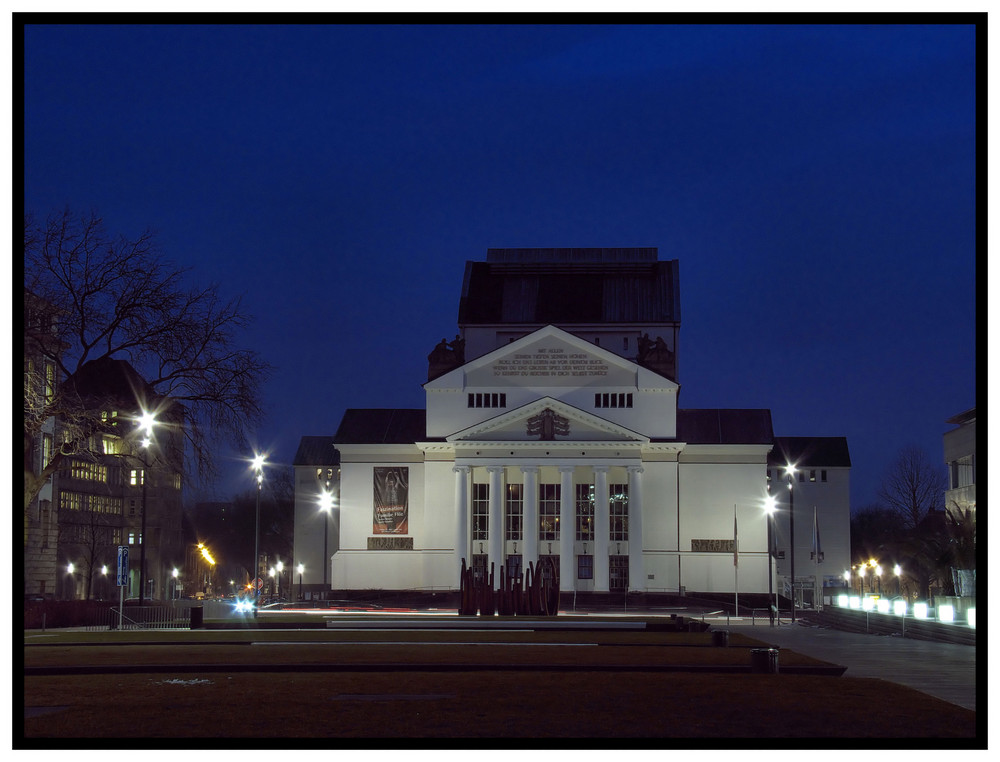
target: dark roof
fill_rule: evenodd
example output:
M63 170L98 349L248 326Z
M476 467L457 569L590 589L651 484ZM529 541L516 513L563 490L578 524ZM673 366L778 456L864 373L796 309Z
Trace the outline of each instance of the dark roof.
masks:
M807 467L837 466L850 467L851 463L846 437L774 437L774 447L768 457L768 466L782 466L791 463L800 468Z
M73 375L68 377L64 383L65 388L74 389L81 398L109 398L132 404L151 402L156 396L152 389L131 365L126 360L104 357L84 363Z
M658 261L656 248L554 248L550 249L488 249L486 262L467 262L459 308L458 324L463 325L489 324L570 325L584 323L670 323L680 322L678 260Z
M319 466L340 465L340 453L334 446L334 437L328 436L303 436L300 440L299 446L293 460L294 466L314 465Z
M677 414L677 441L693 444L769 444L774 440L770 409L678 409Z
M958 425L962 425L972 423L976 421L976 408L974 407L970 409L946 419L947 423Z
M412 443L426 440L426 414L424 409L347 409L332 441L339 444L381 444Z

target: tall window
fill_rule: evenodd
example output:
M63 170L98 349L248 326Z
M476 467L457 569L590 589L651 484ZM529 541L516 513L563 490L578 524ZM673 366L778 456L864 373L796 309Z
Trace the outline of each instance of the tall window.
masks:
M472 540L488 540L489 501L489 485L486 483L473 483L473 489L472 512Z
M593 521L594 517L594 486L590 484L576 484L576 540L583 541L592 541L594 537Z
M539 541L554 541L559 539L560 484L540 484L539 489Z
M505 536L507 540L522 540L523 504L523 484L508 484L506 492L506 529Z
M49 462L52 456L52 449L53 439L51 434L45 433L42 437L42 460L41 465L43 469ZM49 478L51 480L51 474Z
M55 389L56 367L54 363L46 361L44 368L45 373L44 386L44 397L46 404L53 401Z
M610 541L628 541L628 484L609 484L609 491Z
M578 564L577 578L582 580L587 579L585 580L593 579L593 555L581 555L577 556Z
M507 556L506 563L506 573L508 578L512 580L516 579L522 575L522 556L518 554Z

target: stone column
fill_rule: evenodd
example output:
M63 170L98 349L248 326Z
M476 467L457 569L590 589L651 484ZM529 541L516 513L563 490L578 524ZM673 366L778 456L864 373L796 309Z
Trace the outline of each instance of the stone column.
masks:
M487 470L489 474L489 499L488 550L487 581L489 577L490 567L493 564L495 584L499 584L500 567L504 564L504 544L505 530L503 516L503 496L502 487L504 470L502 466L488 466Z
M642 482L641 475L644 469L640 466L628 466L629 489L628 506L629 569L629 590L644 591L646 586L646 580L643 559L642 510Z
M529 563L537 565L538 557L538 541L539 529L538 506L538 481L539 467L522 467L524 489L523 494L523 538L522 571L527 572Z
M573 490L573 482L574 466L560 466L559 470L561 482L560 497L560 592L572 592L575 588L575 557L574 553L575 541L575 496Z
M610 529L609 488L607 478L608 466L594 466L595 480L594 533L594 592L609 592L609 543Z
M468 474L471 469L467 466L456 466L452 468L455 475L455 525L456 529L455 544L455 578L458 582L455 589L460 589L461 585L460 575L462 558L465 559L467 567L471 568L472 561L469 549Z

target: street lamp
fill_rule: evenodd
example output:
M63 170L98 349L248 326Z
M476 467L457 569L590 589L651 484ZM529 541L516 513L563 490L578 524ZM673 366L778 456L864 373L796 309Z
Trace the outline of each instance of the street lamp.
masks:
M327 489L321 493L319 498L320 510L324 516L324 545L323 564L324 574L323 578L324 592L327 584L327 569L329 564L328 549L328 525L329 515L332 509L333 499L332 495L329 490L329 482L327 482Z
M770 616L771 627L774 626L775 613L777 612L777 600L773 592L773 556L772 552L773 544L773 518L776 507L776 499L769 494L765 501L765 505L764 509L767 515L768 571L768 594L769 606L772 610ZM773 599L773 607L771 604Z
M276 573L277 587L277 596L280 600L280 586L281 574L283 570L283 563L279 559L276 563L275 567L277 574Z
M257 603L259 598L260 590L257 585L259 569L259 543L260 495L262 487L263 475L263 470L265 459L265 455L257 454L254 458L252 466L255 472L257 484L256 507L254 548L254 558L251 575L251 583L253 587L254 602ZM257 605L254 605L254 615L256 616Z
M864 598L864 587L865 569L865 565L863 562L859 567L858 571L860 583L860 595L863 600Z
M178 569L174 568L172 571L173 585L173 592L172 599L178 599L177 591L178 573L179 575Z
M894 565L893 571L895 575L897 584L897 596L901 596L901 582L900 578L902 570L898 563Z
M785 469L787 478L789 494L789 522L790 544L790 565L791 587L791 619L794 624L796 617L795 558L794 512L794 495L793 484L796 468L794 464L788 464Z
M147 507L146 503L149 462L149 449L152 443L153 428L156 423L155 417L151 412L143 410L139 419L139 429L143 435L140 443L144 453L142 460L144 467L141 477L142 495L140 540L140 568L139 591L139 605L142 606L144 602L145 586L145 572L146 566L145 557L147 535L146 530L146 519Z
M300 563L297 568L299 576L299 591L298 600L303 600L302 593L302 577L304 570L304 564Z
M878 594L881 598L882 593L881 588L881 576L883 571L882 566L876 563L874 568L874 572L878 580Z

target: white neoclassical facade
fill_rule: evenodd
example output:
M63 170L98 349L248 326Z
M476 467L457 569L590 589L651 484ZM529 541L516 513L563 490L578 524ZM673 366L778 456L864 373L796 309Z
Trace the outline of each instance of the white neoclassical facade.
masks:
M305 582L334 590L457 590L462 560L480 573L517 572L550 556L562 592L767 592L775 564L769 563L766 506L769 457L775 442L769 409L679 409L677 374L679 311L676 261L661 262L650 249L491 250L486 263L468 263L460 310L460 334L450 343L444 340L431 352L424 409L348 409L334 437L304 437L296 458L295 562L306 567ZM849 504L824 507L824 513L841 515L846 526ZM328 510L319 510L324 492L329 494Z

